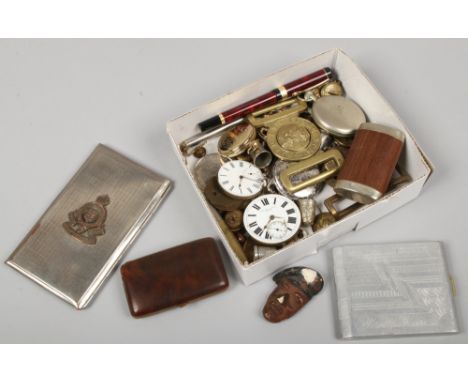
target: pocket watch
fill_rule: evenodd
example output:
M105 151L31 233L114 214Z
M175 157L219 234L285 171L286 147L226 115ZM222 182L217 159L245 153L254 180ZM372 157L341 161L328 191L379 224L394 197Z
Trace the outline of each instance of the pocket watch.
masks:
M293 237L299 230L301 223L301 215L298 206L290 199L284 196L276 194L265 194L256 198L249 203L244 212L243 221L244 227L249 235L256 241L268 245L274 245L285 242Z
M311 113L314 121L320 128L332 135L340 137L352 137L361 124L366 122L366 117L360 106L350 99L343 96L334 95L331 95L320 98L314 102Z
M272 154L264 148L259 139L257 139L256 129L252 126L248 124L242 124L229 131L225 132L220 138L218 142L218 151L221 156L225 158L235 158L240 159L240 156L244 156L251 159L256 166L260 168L264 168L269 166L272 160Z
M242 124L237 126L231 130L226 132L222 134L218 141L218 151L223 157L232 158L237 156L245 152L250 145L256 138L256 131L254 127L248 124Z
M220 167L218 174L218 182L223 191L230 197L240 199L248 199L253 198L261 193L264 183L264 177L260 169L249 162L241 160L233 160L225 163Z
M197 162L194 168L194 178L199 188L204 192L207 182L212 178L217 176L220 166L221 168L222 162L220 156L216 153L206 155Z

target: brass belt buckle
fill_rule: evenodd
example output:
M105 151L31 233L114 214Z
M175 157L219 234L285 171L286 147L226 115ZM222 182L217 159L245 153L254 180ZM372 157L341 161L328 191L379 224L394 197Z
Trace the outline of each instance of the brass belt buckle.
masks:
M253 126L258 128L272 123L278 120L289 116L296 115L296 116L308 109L307 108L307 104L305 101L295 98L291 98L268 107L259 110L254 112L247 116L248 122Z
M345 198L337 194L335 194L327 198L324 202L324 204L327 209L336 220L339 220L350 214L358 209L362 206L362 204L356 203L354 203L340 211L336 210L335 203L345 199Z
M338 172L344 161L343 155L336 149L332 149L325 151L321 151L309 158L299 162L291 164L281 172L279 177L281 182L286 190L291 193L297 192L307 187L315 185L324 181ZM295 175L316 166L329 162L329 161L333 160L337 166L333 166L331 169L321 172L315 176L301 182L293 184L291 179Z

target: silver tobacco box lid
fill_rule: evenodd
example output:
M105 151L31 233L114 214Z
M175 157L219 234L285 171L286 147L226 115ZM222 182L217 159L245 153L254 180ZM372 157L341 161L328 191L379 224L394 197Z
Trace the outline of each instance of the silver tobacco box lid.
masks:
M146 168L132 161L106 146L98 145L89 157L9 258L6 263L79 309L85 308L127 249L152 215L170 187L170 182Z

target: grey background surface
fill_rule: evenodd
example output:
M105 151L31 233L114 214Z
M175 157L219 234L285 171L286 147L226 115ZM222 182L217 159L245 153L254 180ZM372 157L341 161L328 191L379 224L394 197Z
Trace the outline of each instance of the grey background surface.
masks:
M262 319L261 309L274 284L269 277L247 288L240 283L226 255L224 259L232 285L225 293L137 321L129 315L119 273L114 273L88 309L78 311L4 264L0 264L0 342L115 343L237 343L326 343L337 342L336 317L330 248L337 245L432 240L442 241L457 286L456 309L462 333L456 335L404 337L351 341L360 343L383 342L401 343L468 342L464 322L468 316L468 265L466 224L468 187L466 143L468 139L468 42L463 40L0 40L0 233L0 254L4 261L78 168L97 143L105 143L173 180L175 188L125 257L129 260L191 240L214 235L214 230L183 173L164 130L166 121L210 100L272 72L331 48L341 47L360 65L400 115L436 166L436 171L418 199L360 231L345 235L299 263L318 269L323 275L327 286L297 316L275 326Z

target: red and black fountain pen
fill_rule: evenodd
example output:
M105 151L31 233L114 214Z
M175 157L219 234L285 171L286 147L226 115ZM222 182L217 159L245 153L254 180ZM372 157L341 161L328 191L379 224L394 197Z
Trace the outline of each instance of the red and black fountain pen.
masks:
M284 85L280 86L265 94L244 103L199 123L198 125L202 131L231 122L264 107L268 106L292 96L298 93L320 85L332 79L333 75L331 69L326 67L319 70L295 80Z

